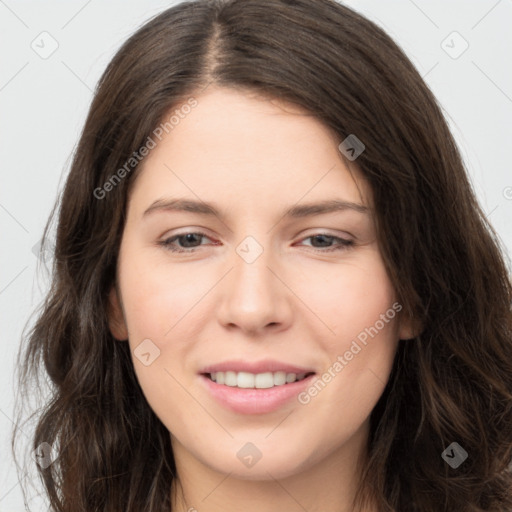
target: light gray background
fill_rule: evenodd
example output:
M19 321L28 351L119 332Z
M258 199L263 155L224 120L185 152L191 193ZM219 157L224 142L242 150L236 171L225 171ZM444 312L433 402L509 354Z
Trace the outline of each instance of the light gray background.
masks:
M39 303L47 283L36 275L37 259L32 249L39 241L49 212L62 185L90 103L94 87L108 62L124 40L149 18L176 3L171 1L36 1L0 0L0 168L1 176L0 201L0 308L3 313L0 367L0 512L15 512L25 510L16 472L9 453L13 414L13 368L22 330L30 314ZM461 149L476 191L486 213L510 252L512 245L512 175L509 161L512 127L512 68L510 62L512 43L512 0L436 0L348 0L348 4L382 26L404 49L438 98ZM46 59L41 58L30 45L51 49L51 37L59 44L57 50ZM46 510L39 497L31 503L32 510ZM465 43L453 31L457 31L469 45L468 49L455 59ZM30 430L21 435L28 442ZM39 36L44 30L52 36Z

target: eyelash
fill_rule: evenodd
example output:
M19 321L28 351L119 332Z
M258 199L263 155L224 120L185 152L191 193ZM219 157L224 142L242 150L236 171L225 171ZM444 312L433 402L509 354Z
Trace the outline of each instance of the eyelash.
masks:
M321 236L327 237L333 241L338 241L339 245L334 247L320 248L312 247L313 251L321 253L339 251L344 250L354 245L354 241L345 239L324 233L317 233L302 239L304 240ZM177 249L171 245L175 241L190 234L198 235L202 237L209 238L205 233L199 232L191 232L193 231L179 234L158 242L158 245L163 246L165 249L175 253L194 253L202 244L197 247L181 249Z

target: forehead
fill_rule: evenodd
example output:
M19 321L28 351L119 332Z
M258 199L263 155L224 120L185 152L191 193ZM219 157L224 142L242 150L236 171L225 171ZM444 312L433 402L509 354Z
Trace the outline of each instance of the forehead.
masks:
M222 202L251 204L264 199L266 204L295 203L304 200L326 199L325 193L348 201L370 204L369 190L355 164L343 160L337 146L342 140L317 118L303 108L268 97L228 89L208 88L205 93L195 96L196 106L180 117L180 121L165 133L141 164L140 174L134 187L133 196L146 202L166 193L180 196L215 197L217 202ZM178 104L168 114L180 109Z

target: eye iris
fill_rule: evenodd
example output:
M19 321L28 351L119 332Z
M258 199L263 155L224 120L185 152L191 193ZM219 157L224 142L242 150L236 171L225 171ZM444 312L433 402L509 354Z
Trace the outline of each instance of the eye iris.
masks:
M184 246L185 247L195 247L194 242L194 238L198 239L195 241L201 241L201 235L194 233L186 233L188 234L181 235L179 238L180 244ZM185 244L181 244L182 241L185 240ZM190 246L189 243L193 243Z
M333 238L332 236L324 235L316 235L312 237L312 240L321 240L320 245L321 247L328 246L332 242ZM327 243L322 244L322 240Z

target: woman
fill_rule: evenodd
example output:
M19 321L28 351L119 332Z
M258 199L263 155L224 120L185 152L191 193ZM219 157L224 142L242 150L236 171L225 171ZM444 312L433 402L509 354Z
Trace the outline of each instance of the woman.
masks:
M150 511L280 510L365 511L504 511L512 509L512 348L511 285L496 237L475 199L460 156L437 102L407 57L380 28L348 8L330 0L197 0L172 7L146 24L123 45L100 80L61 200L57 230L53 284L23 355L20 380L27 390L30 377L46 371L55 390L38 421L33 446L41 460L39 470L53 510Z

